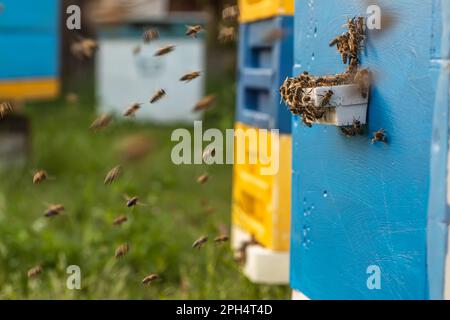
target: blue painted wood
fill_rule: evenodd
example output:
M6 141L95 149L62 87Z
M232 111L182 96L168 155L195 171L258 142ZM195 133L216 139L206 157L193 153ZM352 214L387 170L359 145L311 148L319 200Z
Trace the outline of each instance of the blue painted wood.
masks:
M376 2L382 9L383 21L382 30L369 30L362 65L373 70L374 80L371 90L366 135L350 138L342 136L337 127L317 125L310 129L302 125L298 117L293 120L293 199L291 250L291 286L313 299L429 299L426 233L430 175L430 159L433 113L439 73L442 67L434 62L441 49L440 1L398 0L381 0ZM344 30L340 27L348 16L365 15L369 2L356 0L298 0L296 4L295 27L295 74L306 70L316 75L332 74L345 71L336 50L328 46L329 41ZM381 268L381 290L370 290L367 286L367 268L373 265ZM388 144L370 144L371 133L381 128L387 129Z
M3 4L4 8L3 12L0 12L0 30L15 29L30 29L35 31L40 30L57 30L59 22L58 18L59 14L59 0L2 0L1 3Z
M59 30L58 26L59 22L59 0L44 0L40 1L28 0L3 0L4 10L0 15L0 43L6 44L2 50L0 50L0 80L13 80L23 78L56 77L59 72Z
M291 115L281 102L279 88L286 77L291 75L293 60L293 17L282 16L240 25L238 84L237 115L237 121L259 128L278 129L283 133L291 133ZM269 34L280 27L284 32L284 37L276 41L266 41Z
M427 241L428 247L427 255L430 299L443 299L445 276L445 262L447 251L448 228L450 221L449 206L447 198L448 192L448 177L450 120L449 108L450 104L449 96L450 78L450 1L443 1L442 3L436 2L435 10L436 12L435 29L442 29L441 39L434 39L437 42L436 49L433 53L433 70L438 79L434 109L431 157L430 194L429 198L428 215Z

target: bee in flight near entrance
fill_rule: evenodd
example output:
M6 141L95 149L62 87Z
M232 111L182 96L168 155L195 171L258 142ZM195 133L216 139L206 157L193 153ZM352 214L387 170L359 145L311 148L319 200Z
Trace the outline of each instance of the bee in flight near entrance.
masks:
M208 239L208 237L206 236L202 236L193 243L192 248L196 248L201 249L201 247L207 243Z

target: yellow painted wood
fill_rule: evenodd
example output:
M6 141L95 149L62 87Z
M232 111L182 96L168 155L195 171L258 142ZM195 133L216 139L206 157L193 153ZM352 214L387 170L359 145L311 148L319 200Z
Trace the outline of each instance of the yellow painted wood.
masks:
M269 249L276 251L288 251L290 240L291 183L292 144L291 135L279 135L279 148L280 152L279 165L279 169L277 173L273 175L261 175L261 168L268 166L260 163L252 164L234 164L233 189L232 220L234 225L251 234L260 244ZM251 129L257 129L237 122L236 129L241 129L245 131ZM245 151L250 154L250 146L247 145ZM269 141L268 149L273 142Z
M240 23L246 23L254 21L261 20L269 18L280 15L294 16L294 0L239 0L240 18Z
M40 99L53 98L58 96L60 89L60 83L58 79L50 78L43 78L41 79L11 80L0 81L0 99L19 100L36 99Z

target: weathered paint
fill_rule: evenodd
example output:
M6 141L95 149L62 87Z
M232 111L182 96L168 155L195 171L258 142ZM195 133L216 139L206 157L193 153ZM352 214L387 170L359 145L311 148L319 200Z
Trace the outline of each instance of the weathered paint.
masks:
M429 278L427 268L427 232L431 148L436 95L442 65L436 62L442 49L441 1L381 0L374 3L355 0L310 0L296 2L295 29L295 74L305 70L317 76L345 71L336 50L328 46L329 41L343 31L341 27L347 17L365 14L368 5L377 3L381 8L383 17L382 30L369 31L362 61L364 67L369 67L374 75L369 104L367 129L365 136L349 138L342 136L337 127L316 125L311 129L303 126L297 117L293 122L293 199L291 253L291 287L312 299L426 299L430 297L428 284ZM381 268L381 290L370 290L367 286L367 268L373 264ZM388 136L388 144L370 144L372 132L385 128ZM438 250L443 257L442 247Z

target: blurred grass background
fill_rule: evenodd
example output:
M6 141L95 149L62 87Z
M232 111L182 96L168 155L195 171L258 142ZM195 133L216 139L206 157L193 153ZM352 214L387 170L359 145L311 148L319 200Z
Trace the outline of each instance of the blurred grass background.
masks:
M230 227L231 186L232 166L174 166L169 158L174 144L169 140L173 129L132 121L116 121L106 130L96 133L89 130L89 125L96 118L93 94L90 90L82 90L79 102L70 104L61 99L57 102L26 104L25 111L32 125L32 155L27 167L0 172L0 299L289 299L291 290L286 286L266 286L252 284L243 276L233 258L229 243L217 245L210 241L201 251L191 249L192 242L202 235L217 236ZM218 103L206 116L204 127L233 128L234 119L234 73L208 79L207 91L218 95ZM135 134L142 134L152 139L153 149L148 156L136 162L124 164L124 174L111 186L102 185L107 172L122 161L117 151L117 144L122 138ZM82 291L66 289L66 268L70 265L80 265L82 274ZM48 203L60 203L66 206L65 214L51 219L44 218L43 214ZM47 170L54 179L37 186L32 184L32 170L41 168ZM146 206L140 206L131 211L125 207L124 194L138 195ZM132 249L123 259L116 261L114 257L115 248L128 241ZM37 264L43 265L44 273L38 279L28 279L26 271ZM162 279L146 288L140 281L149 273L158 273ZM125 213L130 220L120 227L111 225L114 218ZM212 178L206 185L199 185L195 179L207 170Z

